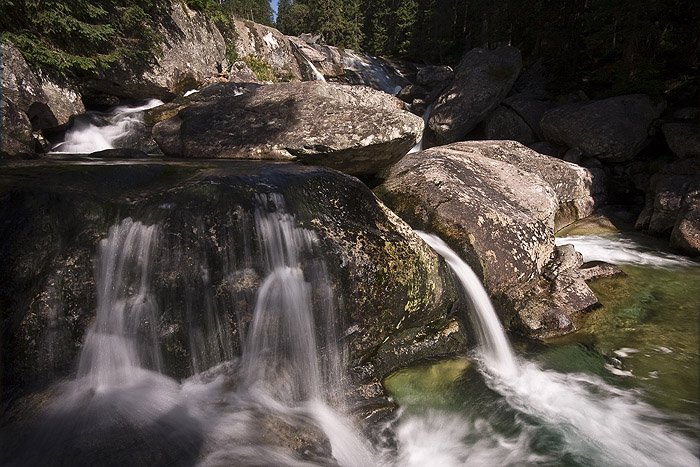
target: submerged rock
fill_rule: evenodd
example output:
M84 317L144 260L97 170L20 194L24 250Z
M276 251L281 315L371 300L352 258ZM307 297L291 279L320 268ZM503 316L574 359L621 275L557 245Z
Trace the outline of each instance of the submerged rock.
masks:
M457 143L410 154L392 167L385 182L375 189L375 193L413 227L439 234L466 260L482 279L490 295L499 303L507 323L522 310L523 297L533 294L554 254L554 231L575 219L589 215L599 194L592 174L588 170L535 152L515 142L482 141ZM581 303L563 302L561 307L566 316L591 306L586 297ZM550 298L555 292L564 298L566 286L562 282L547 292ZM532 320L542 321L546 309L538 309ZM556 331L566 332L572 329L565 328Z
M307 164L328 166L352 175L372 175L391 165L407 153L419 139L424 125L422 119L404 110L401 101L384 93L362 86L349 86L320 82L280 83L254 88L243 89L231 83L216 83L194 97L194 104L182 109L173 117L157 124L153 130L154 137L166 156L193 158L252 159L294 160Z
M570 104L547 110L540 123L547 141L566 145L570 148L578 147L587 156L610 162L622 162L630 160L648 144L648 132L652 122L660 115L660 109L655 107L647 95L638 94L613 97L607 99Z
M496 108L507 95L521 71L522 63L520 52L515 47L502 47L495 50L474 49L465 55L456 69L454 81L438 98L432 110L428 123L425 141L428 147L446 144L461 140Z

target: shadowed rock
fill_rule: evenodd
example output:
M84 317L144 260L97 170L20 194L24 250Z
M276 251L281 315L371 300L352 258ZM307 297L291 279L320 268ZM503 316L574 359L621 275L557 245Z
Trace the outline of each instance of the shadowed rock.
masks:
M503 47L492 51L481 49L474 49L465 55L456 69L454 81L440 96L433 107L428 124L425 143L429 146L441 145L461 140L493 111L507 95L521 71L522 63L520 52L515 47Z

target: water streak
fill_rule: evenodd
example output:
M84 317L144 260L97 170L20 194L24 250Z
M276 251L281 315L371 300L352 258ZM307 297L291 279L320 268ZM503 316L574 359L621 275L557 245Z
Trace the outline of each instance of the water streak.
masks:
M641 394L616 388L597 377L581 374L566 374L543 370L535 364L514 356L508 345L504 345L505 336L500 327L492 324L493 309L483 288L467 265L440 239L430 234L418 233L444 257L469 294L477 294L472 299L475 314L480 316L475 321L480 337L476 358L481 364L480 369L489 387L505 398L511 408L531 419L527 424L528 429L521 432L528 436L532 427L542 431L555 429L561 439L560 451L584 465L629 466L657 467L664 466L698 466L698 449L695 443L672 428L671 419L650 405L640 400ZM451 465L462 465L460 461Z
M422 232L417 232L423 239L445 259L463 288L473 308L473 312L470 316L475 322L475 328L479 335L479 352L489 369L496 372L504 378L513 377L518 373L512 348L486 291L483 287L478 277L473 271L445 242L435 235Z
M52 152L57 153L86 154L108 149L123 147L120 142L133 136L137 128L144 125L143 118L144 111L163 104L159 99L151 99L146 104L134 107L124 106L117 107L108 113L93 112L76 118L71 127L64 135L64 141L57 144L52 148Z
M609 235L580 235L557 238L555 240L556 245L573 244L576 250L582 254L585 261L604 261L619 265L634 265L660 267L697 266L698 263L684 257L646 247L630 238L625 238L615 234Z

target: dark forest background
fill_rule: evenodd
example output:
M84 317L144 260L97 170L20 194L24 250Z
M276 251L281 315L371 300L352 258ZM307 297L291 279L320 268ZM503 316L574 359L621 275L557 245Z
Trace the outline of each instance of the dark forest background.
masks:
M273 13L268 0L183 0L192 8L207 13L227 35L231 15L278 27L285 34L313 33L320 36L324 43L373 55L394 57L421 63L456 64L464 52L475 47L492 48L512 44L521 50L526 67L540 61L558 86L583 89L599 97L629 92L643 92L660 95L698 79L700 59L700 0L346 0L279 0L277 20L273 24ZM14 42L32 65L75 74L90 73L110 65L123 56L151 53L158 41L156 24L173 0L3 0L0 4L0 24L4 38Z

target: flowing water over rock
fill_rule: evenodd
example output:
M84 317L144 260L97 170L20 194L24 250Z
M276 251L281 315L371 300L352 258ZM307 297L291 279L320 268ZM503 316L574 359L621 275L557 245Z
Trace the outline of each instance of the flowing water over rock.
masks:
M30 309L21 323L33 333L19 344L54 336L64 323L85 322L79 353L74 356L75 371L62 373L19 401L2 419L0 465L148 466L510 466L694 466L698 464L697 387L697 305L692 298L700 273L695 263L679 261L661 268L644 265L645 259L623 266L629 277L601 280L603 309L589 315L590 326L553 344L510 344L480 283L460 258L435 236L421 234L448 262L467 295L476 343L468 357L399 371L384 382L401 407L395 417L362 425L348 392L358 386L348 369L371 354L392 330L413 330L428 314L441 315L426 304L448 299L415 291L425 284L431 292L447 286L417 269L410 270L408 288L396 288L387 278L400 276L400 269L370 270L359 277L360 292L348 292L346 279L373 261L394 264L417 250L429 265L440 261L406 226L392 225L418 246L389 258L372 244L401 246L402 236L372 238L376 231L389 229L374 198L351 204L366 197L359 182L327 169L265 163L175 163L92 161L48 166L30 162L19 169L9 164L0 175L2 210L18 223L1 225L2 238L33 252L24 256L2 246L0 270L13 293L45 281L52 287L21 299ZM411 294L414 298L397 306L418 312L393 315L385 309L375 322L357 312L360 307L376 310ZM377 302L349 301L366 292L389 297ZM23 354L3 352L23 376ZM48 309L48 334L41 334L39 324L43 303ZM93 306L95 312L63 313L57 307L74 308ZM75 294L54 301L50 292L55 288ZM93 282L76 272L82 267L94 275ZM323 193L322 201L312 200L308 193ZM613 300L618 311L602 313ZM333 208L326 212L314 203L328 203ZM52 344L58 354L62 344L59 338ZM358 236L361 249L347 238Z
M97 258L97 314L80 353L77 379L65 384L59 397L51 403L14 461L19 465L205 465L323 465L364 466L372 464L372 449L344 413L343 400L338 397L345 392L343 369L347 356L339 344L333 295L325 265L316 252L319 241L313 232L296 226L295 217L286 212L281 195L259 196L255 219L258 242L264 254L267 273L255 296L255 305L240 359L228 360L181 383L160 374L162 368L156 332L158 309L151 290L153 252L161 237L158 225L146 225L128 218L110 229L108 238L100 241ZM320 301L321 331L313 314Z
M93 112L76 117L71 127L64 135L64 140L53 147L51 152L58 153L86 154L120 147L134 147L134 135L139 133L139 129L144 128L143 112L147 110L163 104L159 99L151 99L145 104L138 106L120 106L107 113Z
M465 372L454 384L452 391L469 390L471 395L451 396L462 400L461 408L456 408L453 401L444 405L452 406L449 412L431 410L405 415L397 431L399 454L405 465L430 465L431 459L440 459L440 465L521 465L692 466L698 463L698 445L682 433L695 431L693 419L673 418L641 400L637 392L616 387L597 376L581 373L563 373L543 369L540 365L516 356L502 343L505 339L499 324L491 320L492 308L474 299L472 312L483 317L474 321L481 341L473 356L481 374ZM423 238L445 257L466 290L481 287L464 262L438 238L424 233ZM398 374L395 382L388 382L401 401L401 391L407 398L412 392Z

